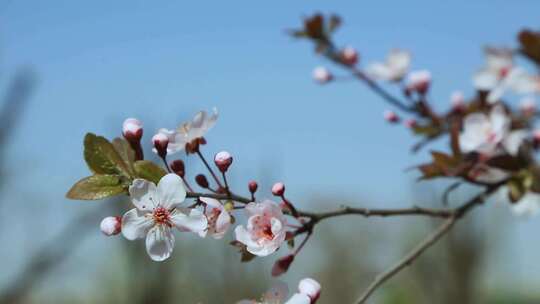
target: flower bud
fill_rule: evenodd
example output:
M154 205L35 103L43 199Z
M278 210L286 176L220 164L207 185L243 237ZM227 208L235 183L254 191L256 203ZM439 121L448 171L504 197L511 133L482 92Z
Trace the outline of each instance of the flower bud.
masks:
M465 109L465 101L463 93L460 91L456 91L454 92L453 92L450 98L450 100L453 111L460 112L464 111Z
M399 117L395 112L388 110L386 110L383 114L385 120L390 123L395 123L399 122L400 118Z
M182 160L178 159L179 160L174 160L170 165L171 170L178 175L183 178L185 175L185 168L184 163Z
M121 218L117 216L108 216L110 217L106 217L101 221L100 226L101 232L107 236L112 236L120 233L121 231Z
M406 119L404 123L407 128L411 129L416 127L417 125L418 124L416 119Z
M205 189L209 187L209 184L207 179L205 175L201 174L198 174L195 178L196 183L201 187Z
M218 153L214 156L214 161L216 165L222 173L226 172L233 161L233 158L228 151L222 151Z
M333 75L324 67L316 67L313 71L313 76L314 80L320 84L324 84L329 82L333 79Z
M341 62L346 65L352 66L358 63L358 53L355 48L350 47L346 47L341 51L340 56Z
M540 130L538 129L533 131L533 143L535 148L540 148Z
M283 196L285 191L285 187L284 183L280 182L278 182L273 185L271 190L273 195L276 196Z
M250 193L254 194L257 190L258 189L258 185L256 181L250 181L248 185L248 186Z
M526 97L522 99L520 103L520 110L524 116L529 116L533 115L536 111L536 102L534 98L530 97Z
M129 142L139 142L142 137L143 133L143 128L142 124L138 119L132 118L127 118L123 123L122 129L122 133L125 139Z
M426 94L430 86L431 82L431 73L426 70L421 70L417 71L414 71L409 74L407 78L406 85L407 89L411 91L415 91L422 95Z
M155 151L160 157L164 158L167 154L167 149L169 142L168 136L164 134L160 132L159 132L152 137L152 141L154 146Z
M283 257L277 260L273 265L271 273L273 277L279 276L287 272L287 271L294 260L295 256L294 254L290 254L288 255Z
M316 281L314 279L308 278L307 278L300 280L298 288L300 293L308 296L311 298L312 304L316 302L320 296L321 289L321 285Z

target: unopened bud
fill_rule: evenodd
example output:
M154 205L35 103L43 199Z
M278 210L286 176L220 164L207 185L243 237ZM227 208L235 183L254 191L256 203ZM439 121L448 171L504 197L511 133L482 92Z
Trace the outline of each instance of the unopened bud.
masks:
M340 55L342 63L346 65L352 66L357 64L358 60L358 53L355 48L350 47L346 47L341 51Z
M316 67L313 71L313 77L315 81L321 84L324 84L329 82L333 79L333 75L329 72L329 70L324 67Z
M168 136L164 134L160 132L159 132L152 137L152 141L154 146L155 151L160 157L164 158L167 154L167 149L169 142Z
M453 110L454 111L460 112L465 110L465 99L463 93L460 91L456 91L454 92L453 92L450 98L450 102Z
M121 231L121 218L117 216L108 216L110 217L106 217L101 221L100 226L101 232L107 236L112 236L120 233Z
M273 185L271 190L273 195L278 196L283 196L285 191L285 187L284 183L280 182L278 182Z
M534 98L530 97L526 97L522 99L520 103L520 109L523 114L524 115L529 116L533 115L536 111L536 102Z
M533 131L533 143L535 147L536 148L540 148L540 130L538 129Z
M249 190L252 194L256 192L258 188L258 185L256 181L250 181L248 185Z
M406 127L411 129L416 127L417 125L418 124L416 119L406 119L404 123Z
M426 70L421 70L417 71L414 71L409 74L407 78L406 85L407 89L411 91L415 91L422 95L426 94L430 86L431 82L431 73Z
M182 160L178 159L179 160L174 160L170 165L171 170L175 173L181 177L184 177L185 175L185 168L184 163Z
M288 255L283 257L277 260L274 264L271 272L272 276L279 276L286 272L288 272L287 271L294 260L295 256L294 254L290 254Z
M233 162L233 158L228 151L222 151L218 153L217 153L214 158L214 162L221 172L225 173Z
M318 282L313 279L309 278L305 278L300 281L299 284L298 288L300 293L309 296L311 299L312 303L316 303L314 302L317 301L320 296L321 290L321 286Z
M124 138L130 142L139 142L142 137L143 133L143 128L142 123L138 119L132 118L128 118L123 122L122 131Z
M383 113L384 119L388 122L392 123L396 123L399 122L400 118L399 117L395 112L388 110Z
M209 184L207 179L205 175L201 174L198 174L195 178L196 183L201 187L206 189L207 188L209 187Z

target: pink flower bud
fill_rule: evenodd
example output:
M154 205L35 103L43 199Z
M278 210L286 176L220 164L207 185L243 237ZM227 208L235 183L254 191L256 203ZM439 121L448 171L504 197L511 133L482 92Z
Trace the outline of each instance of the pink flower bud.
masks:
M520 103L520 110L523 114L524 115L529 116L533 115L536 111L536 102L534 98L530 97L526 97L522 99Z
M128 118L123 122L122 131L123 136L130 142L139 142L142 137L143 133L143 128L142 124L138 119L132 118Z
M155 151L160 157L164 158L167 154L167 149L169 142L168 136L162 133L157 133L152 137L152 141L155 149Z
M185 169L184 162L181 160L174 160L170 165L171 170L175 173L181 177L184 177L185 175Z
M222 151L218 153L217 153L214 158L214 162L221 172L226 172L233 161L233 158L228 151Z
M420 70L418 71L414 71L409 74L407 78L406 85L407 89L411 91L415 91L421 94L426 94L430 86L431 82L431 73L426 70Z
M201 187L206 189L207 188L209 187L209 184L207 179L205 175L201 174L198 174L195 178L196 183Z
M295 256L294 254L290 254L288 255L283 257L277 260L274 264L272 268L272 273L271 271L272 276L279 276L284 273L286 273L290 266L294 260Z
M460 112L465 110L465 99L463 93L460 91L457 91L453 92L450 98L451 105L453 110L455 111L459 111Z
M285 191L285 187L284 183L280 182L278 182L273 185L271 190L273 195L278 196L283 196Z
M533 143L537 148L540 147L540 130L538 129L533 131Z
M315 81L321 84L324 84L329 82L333 79L333 75L324 67L316 67L313 71L313 77Z
M110 217L106 217L101 221L100 226L101 232L107 236L112 236L120 233L121 231L121 218L117 216L108 216Z
M416 127L417 126L417 122L416 119L406 119L404 123L406 127L411 129Z
M305 278L305 279L300 280L298 288L300 293L308 296L311 298L311 302L314 303L317 301L320 296L321 290L321 286L318 282L313 279L309 278Z
M353 65L357 64L359 56L358 57L358 53L355 48L350 47L346 47L341 51L340 58L341 56L341 61L346 65L353 66Z
M249 190L252 194L256 192L258 188L258 185L256 181L250 181L248 185Z
M394 123L395 123L399 122L400 118L399 117L395 112L388 110L386 110L383 114L384 118L387 122Z

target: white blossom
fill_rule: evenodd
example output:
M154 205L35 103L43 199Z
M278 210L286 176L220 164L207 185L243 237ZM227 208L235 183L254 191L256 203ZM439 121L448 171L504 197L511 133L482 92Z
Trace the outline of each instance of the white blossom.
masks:
M411 56L409 52L399 49L395 49L390 51L385 61L386 62L376 62L369 65L366 70L368 75L376 79L379 79L387 81L400 81L407 73L409 69L411 61Z

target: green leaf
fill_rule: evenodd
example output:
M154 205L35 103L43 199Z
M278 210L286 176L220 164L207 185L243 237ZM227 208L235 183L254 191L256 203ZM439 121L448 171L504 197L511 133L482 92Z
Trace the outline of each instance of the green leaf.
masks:
M162 177L168 173L161 167L150 161L146 160L141 160L134 163L134 168L136 176L143 179L154 182L156 185Z
M133 164L135 161L135 152L132 148L128 141L122 138L115 138L112 143L115 149L122 159L126 165L132 176L135 175L134 169L133 168Z
M91 133L87 133L84 140L84 158L91 171L96 174L101 174L122 175L127 177L131 177L128 167L114 147L108 140L103 137Z
M67 198L81 200L97 200L120 194L126 192L127 187L119 176L113 175L94 175L82 179L75 184L66 195Z

